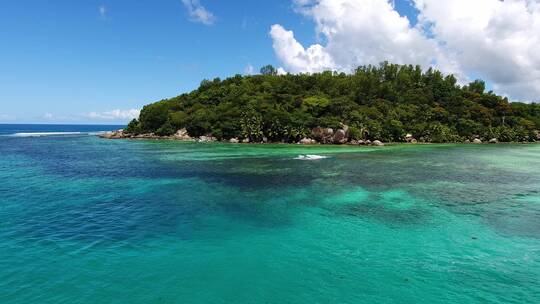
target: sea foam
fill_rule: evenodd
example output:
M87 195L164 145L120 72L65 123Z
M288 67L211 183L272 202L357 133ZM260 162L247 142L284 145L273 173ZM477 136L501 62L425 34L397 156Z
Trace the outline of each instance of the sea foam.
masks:
M31 133L17 133L9 135L9 136L16 137L35 137L52 136L56 136L75 135L87 134L89 133L77 132L35 132Z
M300 155L294 159L299 160L319 160L328 158L327 156L317 155Z

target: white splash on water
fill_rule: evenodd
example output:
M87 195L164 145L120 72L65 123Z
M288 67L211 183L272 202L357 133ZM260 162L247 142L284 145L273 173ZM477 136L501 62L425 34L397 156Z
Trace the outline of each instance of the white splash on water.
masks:
M328 156L316 155L300 155L294 159L299 160L319 160L328 158Z

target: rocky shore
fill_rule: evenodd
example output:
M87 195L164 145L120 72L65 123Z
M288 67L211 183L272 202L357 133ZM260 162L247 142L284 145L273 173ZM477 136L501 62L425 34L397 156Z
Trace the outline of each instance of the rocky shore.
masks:
M332 128L314 128L311 133L311 137L304 137L295 144L309 145L324 144L346 145L344 144L353 145L380 146L386 145L382 141L376 140L355 140L349 138L348 127L344 125L339 129L334 131ZM166 140L174 140L200 142L215 142L220 140L210 135L195 137L190 136L186 129L178 130L175 134L168 136L161 136L153 133L135 134L126 133L123 129L109 132L100 135L101 138L112 139L143 139ZM222 142L239 143L273 143L264 136L261 140L257 141L250 140L249 138L232 138L228 140L222 140Z
M349 138L348 126L342 124L342 128L335 130L331 128L324 128L318 127L311 130L311 137L305 137L299 140L296 144L307 145L328 144L343 145L383 146L386 144L379 140L357 140ZM137 134L131 134L127 133L122 129L114 131L108 132L100 135L101 138L112 139L143 139L166 140L174 140L200 142L215 142L220 141L219 139L210 135L195 137L190 136L186 129L178 130L175 134L168 136L161 136L153 133ZM483 139L478 136L473 136L472 138L464 141L463 143L478 144L488 143L491 144L496 144L500 142L497 138ZM264 136L262 140L254 141L247 138L232 138L228 140L221 140L223 142L238 143L272 143ZM405 142L410 144L427 143L421 138L418 140L408 133L405 137ZM540 141L540 131L536 136L536 141Z
M211 142L218 141L218 139L214 137L210 136L201 136L196 138L189 136L187 130L183 129L177 131L174 135L168 136L163 136L157 135L153 133L135 134L131 134L127 133L122 129L114 131L108 132L98 135L102 138L111 139L144 139L167 140L195 141L204 142Z

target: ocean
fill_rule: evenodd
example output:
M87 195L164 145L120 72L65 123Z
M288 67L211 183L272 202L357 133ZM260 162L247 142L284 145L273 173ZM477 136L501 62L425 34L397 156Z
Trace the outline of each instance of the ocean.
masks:
M540 303L540 144L461 145L396 145L383 147L256 145L141 140L105 140L95 134L120 127L106 126L0 125L0 304L33 303L459 303Z

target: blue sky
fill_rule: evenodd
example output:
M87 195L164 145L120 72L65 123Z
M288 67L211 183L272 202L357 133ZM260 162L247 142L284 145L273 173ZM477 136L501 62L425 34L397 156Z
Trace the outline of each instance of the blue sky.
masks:
M358 65L378 63L387 60L397 63L430 65L447 73L454 73L462 84L480 77L488 82L489 88L514 100L540 101L540 54L534 41L540 41L540 6L529 0L500 1L496 0L473 1L459 0L235 0L83 0L21 0L0 2L0 123L125 123L145 104L195 89L202 79L222 78L246 72L250 66L256 71L265 64L272 64L292 73L321 71L327 69L349 71Z
M96 123L124 122L126 119L100 119L100 114L117 109L137 109L147 103L195 89L203 78L224 77L244 72L249 64L257 69L264 64L280 65L275 56L269 31L272 24L280 24L294 29L296 38L303 43L310 44L317 42L313 22L295 11L290 0L255 1L249 0L224 1L208 0L199 3L215 16L214 24L206 25L193 19L181 0L141 1L124 0L84 1L62 0L49 1L39 0L3 1L0 5L0 42L0 122ZM404 0L398 6L409 8L403 12L415 16ZM89 116L93 111L99 115Z

